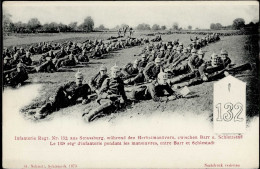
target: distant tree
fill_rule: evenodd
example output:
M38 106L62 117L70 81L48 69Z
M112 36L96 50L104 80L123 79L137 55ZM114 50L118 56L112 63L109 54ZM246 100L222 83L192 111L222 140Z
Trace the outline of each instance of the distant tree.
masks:
M93 31L94 25L94 21L91 16L88 16L88 17L84 19L84 21L79 27L84 31L89 32Z
M218 30L222 29L223 26L219 23L216 23L215 25L215 29Z
M106 29L104 25L102 24L97 28L100 30L105 30Z
M151 29L149 24L141 23L143 24L139 24L136 28L138 30L151 30Z
M14 32L21 33L23 33L28 32L27 28L27 24L23 23L20 21L16 23L14 23Z
M190 24L188 27L189 30L192 30L192 26Z
M115 28L112 28L116 30L117 30L121 27L118 25L117 24Z
M216 28L216 24L215 23L211 23L210 25L210 29L211 29L215 30Z
M161 25L161 30L166 30L167 29L165 25L163 25L162 27Z
M245 20L242 18L236 18L233 22L232 26L233 26L234 29L239 29L245 26Z
M67 25L60 23L58 25L58 31L61 32L66 32L70 31L69 27Z
M152 27L152 30L156 30L154 31L160 30L160 26L158 24L154 24Z
M68 24L68 27L69 31L76 31L77 29L77 22L70 22L72 23Z
M179 28L179 24L176 22L174 22L172 26L173 31L174 30L178 30Z
M29 20L27 24L27 26L28 30L32 32L36 32L40 27L41 29L41 25L42 26L40 22L37 18L33 18Z
M4 10L3 13L2 20L3 18L2 23L2 27L4 32L8 32L12 30L10 30L10 26L11 26L15 25L12 23L11 16L13 15L11 15Z
M121 27L122 28L129 27L129 25L125 24L121 24L120 28Z
M49 23L47 23L42 26L42 31L45 32L49 32L53 33L58 32L60 31L59 26L60 25L55 22L52 22L48 24Z

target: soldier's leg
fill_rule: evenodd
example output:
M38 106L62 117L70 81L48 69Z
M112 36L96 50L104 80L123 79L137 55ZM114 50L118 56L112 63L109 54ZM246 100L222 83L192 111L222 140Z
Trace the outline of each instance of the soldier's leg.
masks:
M66 60L66 57L65 57L58 59L55 65L56 68L59 68L62 61Z
M131 91L129 99L134 100L147 100L152 98L150 97L148 97L150 96L146 94L147 86L140 86L136 87L133 87Z
M52 101L48 100L46 104L41 107L39 111L38 110L34 116L37 119L41 119L45 117L55 111L57 111L61 108L62 108L66 107L70 105L68 99L67 97L66 99L65 93L64 93L62 88L59 88L56 94L53 99Z
M185 74L177 76L177 77L170 79L169 80L169 84L171 85L182 82L183 81L188 80L195 77L196 76L195 72L192 72Z
M139 73L134 77L127 80L126 81L128 85L136 84L139 83L143 83L145 80L145 78L142 72Z
M112 101L109 99L101 99L101 105L98 107L94 109L89 112L84 112L84 114L82 115L85 121L89 121L89 122L94 120L97 116L103 113L105 113L110 110L111 111L113 111L115 108ZM88 117L85 115L87 114L91 115Z
M173 88L177 89L185 86L191 86L203 83L203 80L200 78L192 78L194 79L190 79L189 81L177 84L173 85Z

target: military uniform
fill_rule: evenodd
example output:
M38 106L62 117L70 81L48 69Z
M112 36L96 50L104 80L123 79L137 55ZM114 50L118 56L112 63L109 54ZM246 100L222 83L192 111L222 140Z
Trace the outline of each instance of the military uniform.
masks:
M158 66L154 63L156 62L151 62L149 63L148 63L146 67L144 69L143 73L146 81L150 80L154 80L160 72L160 69L164 67L160 66Z
M18 63L17 65L17 69L12 71L12 69L10 73L3 73L5 74L4 83L4 84L9 85L14 87L18 85L23 83L24 81L28 79L28 74L22 63Z
M171 71L175 76L178 75L185 74L193 72L199 68L204 62L204 60L199 58L197 55L192 55L189 59L187 63L183 64L180 65L172 69Z
M92 90L93 91L99 90L103 83L106 78L108 78L108 75L106 74L105 73L102 77L99 71L92 79L91 77L90 83L89 83Z
M168 83L163 85L161 85L156 81L158 80L154 80L152 83L146 86L140 86L132 90L131 95L132 99L137 100L147 100L152 99L157 102L158 101L167 101L168 99L168 97L176 93L173 91Z
M33 65L32 64L32 60L30 56L26 57L28 56L23 56L25 57L22 57L21 61L22 59L22 63L23 63L27 66Z
M113 112L119 109L123 106L122 103L125 103L127 100L126 94L124 88L124 84L121 78L119 77L115 78L106 78L101 87L99 92L97 101L100 105L99 107L95 109L90 112L91 116L88 119L88 121L92 121L95 117L96 116L102 112L104 113ZM84 112L83 117L85 114Z
M55 111L57 111L62 108L68 107L69 106L74 105L77 103L77 99L81 97L82 97L82 99L88 100L88 95L92 94L91 93L91 90L88 84L83 84L79 86L75 83L77 82L72 81L72 82L67 83L59 88L56 93L54 97L53 101L48 102L39 110L35 116L35 118L43 118L49 114L50 114Z
M211 61L205 62L199 69L200 74L205 82L206 81L207 81L209 76L212 76L209 74L218 74L218 72L226 68L226 66L230 64L231 62L230 58L228 57L224 58L226 59L221 59L220 57L213 53L212 56Z

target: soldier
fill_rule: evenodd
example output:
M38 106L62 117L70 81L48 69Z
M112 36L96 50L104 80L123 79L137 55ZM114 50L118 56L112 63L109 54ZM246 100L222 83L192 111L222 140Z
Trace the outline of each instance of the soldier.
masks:
M31 66L32 64L31 53L30 52L26 52L25 56L21 58L22 62L23 63L27 66Z
M142 54L141 57L141 59L139 63L138 62L138 67L141 68L145 68L148 62L148 60L145 54Z
M55 64L58 60L59 59L64 57L69 54L65 51L64 47L61 47L59 52L56 53L55 58L56 61Z
M105 79L99 91L97 102L100 104L100 107L90 111L91 116L86 120L91 121L93 120L102 112L106 113L108 111L114 111L120 108L121 108L122 105L126 103L127 99L126 94L124 89L124 85L123 80L119 77L120 73L120 68L116 65L111 68L111 77ZM86 112L82 114L83 118L85 115L89 113L90 112Z
M100 68L100 71L93 77L91 79L89 83L92 90L93 91L97 93L98 95L99 91L99 90L102 85L102 84L107 77L108 79L108 75L106 74L107 72L107 66L106 68L103 64Z
M122 79L127 79L137 75L139 72L139 70L138 65L140 61L141 60L137 59L132 63L129 63L125 65L125 66L121 71L122 75Z
M159 49L161 50L157 53L156 57L160 58L164 58L165 54L165 48L163 46Z
M92 94L91 93L91 90L88 84L83 84L83 75L80 71L75 74L75 81L74 81L67 83L59 88L56 93L53 100L51 101L47 101L47 103L41 107L39 111L38 110L34 116L35 119L40 119L44 118L48 115L55 111L58 111L59 109L67 107L76 104L78 99L82 98L81 104L85 104L89 102L88 95Z
M181 51L181 47L177 46L179 47L176 47L176 52L174 49L173 51L166 61L166 67L170 66L178 55L180 55Z
M79 62L75 55L71 54L68 56L68 59L64 60L61 62L61 66L74 66Z
M11 70L13 67L10 61L11 61L11 57L7 56L5 56L4 61L3 69L4 71Z
M151 82L151 81L156 79L158 74L159 74L160 70L163 68L161 58L156 58L154 62L152 62L148 63L146 67L144 68L143 72L145 79L147 82Z
M130 37L132 37L134 31L132 27L130 27L129 30Z
M221 55L221 59L223 63L223 66L226 67L231 63L231 60L228 56L228 52L226 50L222 49L220 53Z
M167 48L167 50L165 52L165 58L164 56L165 62L166 62L170 56L172 52L172 45L168 45Z
M78 61L83 62L89 62L89 60L86 49L83 49L82 52L78 57Z
M136 83L140 83L144 82L143 67L139 67L140 60L136 59L133 64L130 63L126 65L124 69L121 71L125 80L124 79L124 84L132 85L132 84Z
M167 73L161 72L158 75L157 79L155 80L150 84L146 86L139 86L136 88L132 90L131 95L132 99L137 100L147 100L152 99L156 102L161 101L169 101L174 100L180 97L180 96L175 93L171 88L167 81L168 81L168 77ZM164 93L168 92L167 93L167 94Z
M222 70L225 69L226 66L222 59L216 54L214 52L211 56L211 61L205 62L199 69L200 74L203 81L208 81L208 76L210 76L212 74L217 73L217 72ZM231 64L231 62L230 58L229 60L227 59L229 63L227 63L227 66L230 62ZM222 53L227 53L224 51L222 51Z
M204 63L203 56L204 58L204 54L201 54L201 53L197 55L198 54L193 53L190 57L187 63L183 64L181 64L178 66L172 69L171 72L174 76L179 75L192 73L190 74L197 74L199 67ZM196 50L191 51L193 52Z
M36 65L35 70L38 72L49 72L56 71L58 70L53 63L52 59L50 59L48 60L45 55L41 55L43 56L39 59L39 61Z
M53 54L53 50L49 50L47 53L43 54L41 55L43 55L49 60L50 59L54 59L55 57L54 52Z
M190 56L191 55L187 53L187 49L185 48L184 48L182 53L180 50L180 47L178 47L179 49L178 49L174 59L173 58L172 62L168 67L169 69L173 69L177 66L181 66L182 63L182 65L186 63L183 62L186 61Z
M20 87L24 81L28 79L28 75L23 64L20 62L19 64L18 62L16 69L14 70L12 69L5 72L4 73L5 77L4 81L5 79L5 84L9 85L13 87Z

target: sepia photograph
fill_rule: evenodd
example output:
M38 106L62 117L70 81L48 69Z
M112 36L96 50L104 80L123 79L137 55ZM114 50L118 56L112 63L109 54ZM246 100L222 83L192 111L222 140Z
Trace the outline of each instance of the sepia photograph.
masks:
M103 1L2 1L2 8L2 156L2 168L259 168L259 23L259 1Z

